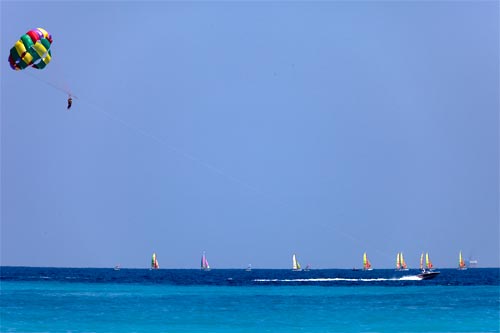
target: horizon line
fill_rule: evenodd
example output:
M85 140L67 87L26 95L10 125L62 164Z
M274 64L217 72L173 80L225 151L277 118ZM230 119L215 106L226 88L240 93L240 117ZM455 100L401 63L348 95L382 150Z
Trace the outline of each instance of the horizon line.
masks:
M70 267L58 266L34 266L18 265L20 266L12 265L0 265L0 270L3 268L36 268L71 269L101 269L105 270L109 269L113 270L115 266L119 266L119 269L148 270L204 270L199 267L198 268L190 267L192 268L170 267L164 268L152 269L148 267L123 267L118 265L106 267L74 266ZM309 268L308 271L317 270L349 270L364 271L362 267L353 267L351 268ZM211 267L210 270L245 270L248 268L242 267L221 267L217 268ZM259 268L254 267L250 270L292 270L292 268L267 268L263 267ZM500 269L500 266L480 267L466 267L469 269ZM378 268L373 268L372 271L379 270L391 270L398 271L394 268L387 268L382 267ZM458 267L436 267L435 270L442 269L450 270L458 269ZM422 270L418 267L416 268L409 268L409 270Z

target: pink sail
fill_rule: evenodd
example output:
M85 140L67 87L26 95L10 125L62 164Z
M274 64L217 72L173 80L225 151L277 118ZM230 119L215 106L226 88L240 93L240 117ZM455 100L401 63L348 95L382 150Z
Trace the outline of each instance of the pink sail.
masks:
M205 252L204 251L202 256L201 263L201 269L204 270L210 270L210 267L208 262L206 258Z

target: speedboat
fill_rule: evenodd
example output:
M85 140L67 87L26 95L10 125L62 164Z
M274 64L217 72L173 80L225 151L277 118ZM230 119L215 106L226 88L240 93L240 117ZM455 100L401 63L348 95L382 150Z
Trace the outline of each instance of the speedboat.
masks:
M440 272L439 271L427 270L422 270L422 272L421 273L417 275L417 277L423 280L427 280L435 278L436 276L440 274Z

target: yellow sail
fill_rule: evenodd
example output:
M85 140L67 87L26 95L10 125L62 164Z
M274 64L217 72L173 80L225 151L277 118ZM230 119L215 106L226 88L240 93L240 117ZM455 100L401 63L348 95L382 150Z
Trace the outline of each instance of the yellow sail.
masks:
M398 252L397 254L396 261L396 270L400 271L404 271L408 270L407 267L407 266L404 260L403 254L402 252Z
M400 268L403 269L407 269L407 265L405 261L404 260L403 254L401 251L400 256Z
M426 255L426 268L428 269L432 269L433 267L433 265L429 258L429 256L427 252Z
M371 270L371 264L367 257L366 251L363 256L363 269L366 270Z

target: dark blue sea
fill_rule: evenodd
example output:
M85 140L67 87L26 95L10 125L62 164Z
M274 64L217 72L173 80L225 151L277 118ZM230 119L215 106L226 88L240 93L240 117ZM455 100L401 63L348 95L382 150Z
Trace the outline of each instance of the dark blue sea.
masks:
M61 268L0 267L0 332L275 332L500 332L500 269L471 269L464 271L444 268L434 280L418 280L415 276L419 271L399 272L392 270L354 271L348 270L315 270L299 272L288 270L255 270L218 269L206 272L198 270L94 269Z

